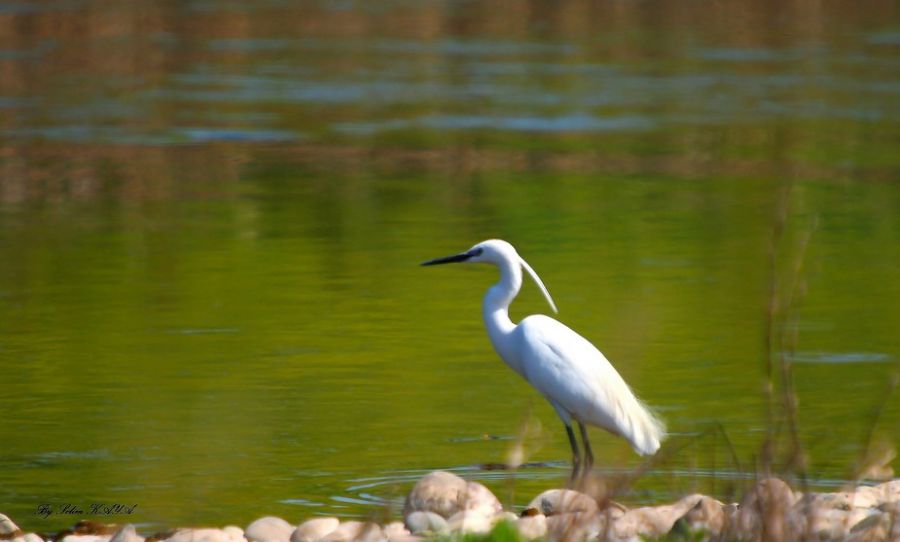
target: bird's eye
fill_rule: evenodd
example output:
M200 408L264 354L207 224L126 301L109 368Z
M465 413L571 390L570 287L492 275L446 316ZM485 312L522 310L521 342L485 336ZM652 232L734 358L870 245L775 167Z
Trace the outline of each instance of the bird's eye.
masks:
M480 256L483 252L483 248L478 247L478 248L473 249L471 252L471 256Z

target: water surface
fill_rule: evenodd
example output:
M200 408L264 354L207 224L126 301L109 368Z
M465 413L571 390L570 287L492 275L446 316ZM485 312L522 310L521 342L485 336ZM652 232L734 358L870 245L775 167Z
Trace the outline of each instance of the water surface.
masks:
M813 487L837 487L851 478L866 450L898 445L900 406L889 385L899 372L900 238L898 20L893 2L816 6L789 2L782 13L740 3L603 2L599 3L394 2L94 2L0 3L0 379L0 508L28 530L49 531L73 524L73 517L34 515L39 504L137 503L130 520L145 530L184 524L242 524L271 513L293 522L317 514L380 518L396 514L404 495L421 474L440 467L483 482L514 508L565 479L569 453L564 431L550 407L493 354L480 321L480 299L497 272L477 267L419 268L418 263L496 236L512 241L541 275L560 308L559 318L598 345L645 400L665 417L673 434L662 458L616 498L628 504L651 503L701 490L729 499L758 472L764 438L775 430L780 440L775 468L783 468L788 423L776 392L767 416L767 360L777 388L782 360L791 368L807 475ZM625 443L598 430L591 433L603 473L619 479L643 463ZM513 318L550 310L528 282L512 309ZM521 444L527 464L516 472L488 470Z

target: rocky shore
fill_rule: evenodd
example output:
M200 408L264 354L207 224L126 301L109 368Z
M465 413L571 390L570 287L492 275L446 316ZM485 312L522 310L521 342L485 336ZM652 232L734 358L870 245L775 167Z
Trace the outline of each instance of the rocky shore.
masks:
M438 538L448 540L481 535L472 539L573 541L592 540L616 542L654 540L792 541L799 540L865 542L900 541L900 479L833 493L799 493L777 478L762 479L737 503L723 503L706 495L692 494L670 504L629 509L612 501L599 502L586 493L565 489L550 489L535 497L524 511L517 514L503 509L498 499L484 486L438 470L421 478L406 498L402 520L383 525L359 521L342 521L333 517L318 517L295 525L277 517L263 517L242 528L234 525L217 528L184 527L145 536L137 532L133 525L109 525L83 519L72 528L45 539L34 532L23 532L10 518L0 513L0 541L21 542L226 542L408 542Z

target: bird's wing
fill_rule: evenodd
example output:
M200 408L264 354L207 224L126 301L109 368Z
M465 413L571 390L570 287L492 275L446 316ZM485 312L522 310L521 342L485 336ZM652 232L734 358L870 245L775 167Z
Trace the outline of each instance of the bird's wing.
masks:
M634 394L609 361L588 341L557 320L541 315L524 318L515 331L521 334L519 342L523 376L555 406L564 410L578 421L601 427L626 438L640 454L650 454L655 452L665 434L664 426Z

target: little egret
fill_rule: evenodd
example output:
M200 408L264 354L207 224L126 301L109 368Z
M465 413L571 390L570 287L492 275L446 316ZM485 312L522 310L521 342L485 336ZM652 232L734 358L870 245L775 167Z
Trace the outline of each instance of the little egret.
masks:
M487 240L462 253L426 261L423 266L461 262L493 264L500 268L501 280L488 289L483 301L483 317L492 346L507 365L526 380L548 400L564 423L573 455L572 482L589 472L594 460L585 424L593 425L625 438L637 453L645 455L655 454L665 436L665 425L636 396L604 355L587 340L560 322L544 315L527 316L517 326L509 319L508 308L522 286L522 267L529 273L554 311L558 312L548 291L536 273L508 242L500 240ZM582 458L572 427L573 420L578 423L584 450Z

